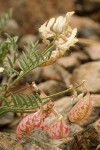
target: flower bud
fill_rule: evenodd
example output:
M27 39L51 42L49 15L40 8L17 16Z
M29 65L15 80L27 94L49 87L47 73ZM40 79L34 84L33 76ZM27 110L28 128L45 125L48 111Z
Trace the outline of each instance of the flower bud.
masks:
M60 121L57 121L51 125L51 126L48 132L49 135L53 140L65 138L69 136L69 129L65 122L62 120L58 120Z
M16 139L18 140L23 139L21 138L28 134L32 132L35 128L39 128L43 122L42 116L41 118L40 116L40 110L36 112L37 113L27 115L27 116L22 119L18 126L16 130Z
M68 114L68 119L72 122L78 122L86 118L90 115L92 109L92 105L90 101L90 94L88 93L87 92L86 96L82 97L71 110Z

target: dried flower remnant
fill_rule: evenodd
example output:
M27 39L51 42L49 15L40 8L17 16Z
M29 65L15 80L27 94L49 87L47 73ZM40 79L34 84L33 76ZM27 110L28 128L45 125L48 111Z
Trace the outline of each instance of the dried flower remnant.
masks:
M62 120L59 120L57 121L51 125L49 130L48 133L49 135L53 140L65 138L69 136L69 129L66 123Z
M72 122L78 122L86 118L90 115L92 109L92 105L90 99L90 94L88 93L83 97L81 98L71 110L68 114L68 119Z
M25 136L30 133L35 129L40 127L43 122L43 119L42 119L40 110L36 112L37 113L27 115L27 116L22 119L18 126L16 130L16 139L19 140L23 138Z
M49 43L51 42L47 39L51 37L53 38L53 42L52 42L55 46L56 47L54 51L53 50L50 58L47 62L46 62L41 65L41 66L45 66L50 65L52 64L65 54L66 50L68 50L71 46L75 46L73 45L79 40L76 38L77 30L76 28L72 29L69 24L71 16L72 16L74 12L68 12L65 17L61 16L60 15L57 19L53 18L49 20L50 21L44 23L39 29L40 33L41 32L43 40L45 44Z
M49 102L42 106L41 105L41 110L44 120L46 118L51 114L53 106L54 106L54 102L53 102L50 100ZM46 98L47 95L41 90L40 89L41 92L40 97L42 98Z

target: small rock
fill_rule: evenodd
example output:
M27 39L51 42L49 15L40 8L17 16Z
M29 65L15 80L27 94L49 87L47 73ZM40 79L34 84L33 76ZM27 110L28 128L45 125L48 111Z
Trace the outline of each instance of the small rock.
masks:
M16 128L16 124L17 126L21 119L19 118L21 117L15 117L13 121L14 122L12 122L7 126L11 129L12 129Z
M36 83L40 83L43 79L41 73L42 75L42 68L37 68L35 69L29 73L24 77L23 81L30 83L32 83L34 80Z
M46 1L41 2L41 0L37 1L38 0L29 0L31 1L23 0L18 1L10 0L9 2L6 0L0 0L0 15L2 11L3 12L7 12L10 8L13 8L13 16L16 21L20 24L20 27L21 35L26 34L37 33L38 27L39 27L47 20L52 17L56 15L56 16L66 14L66 10L69 11L75 10L74 9L74 4L73 0L67 1L67 5L64 4L66 4L66 0L58 1L60 0L54 1L50 1L52 0Z
M55 102L55 108L58 112L59 113L62 115L63 115L63 116L66 120L67 116L67 112L68 112L70 107L72 103L72 97L68 96L61 98L56 101Z
M63 139L62 143L59 144L59 148L61 148L57 150L73 150L74 147L74 150L78 150L78 146L75 139L73 138L67 138L67 141L65 138L65 142Z
M66 69L70 71L72 71L75 67L79 66L79 62L76 58L71 55L69 56L60 58L58 61L58 64L65 68Z
M92 60L100 60L100 54L99 56L100 52L100 44L94 44L90 45L90 46L85 48L85 50L91 59Z
M56 65L56 68L59 73L61 77L63 82L64 82L67 87L70 87L71 81L70 83L71 75L69 72L59 65Z
M76 28L80 29L84 27L88 27L95 28L99 31L99 23L98 23L94 21L88 17L72 16L71 19L71 25L75 28Z
M29 45L27 44L31 42L34 43L36 40L36 36L34 35L29 34L24 36L21 38L21 39L19 43L19 47L21 48L25 48L23 47L25 46Z
M12 19L8 21L7 24L4 29L4 32L12 36L19 35L19 30L20 28L18 24L15 20Z
M99 134L100 136L100 119L98 119L94 124L95 127Z
M16 142L15 139L16 141L15 134L10 132L10 134L5 132L0 132L0 148L1 148L1 145L2 147L0 150L14 150L13 149L15 146Z
M48 95L50 95L55 93L60 92L66 89L65 83L64 85L63 83L52 80L48 80L50 81L46 81L44 82L39 84L38 87L38 88L42 90ZM53 98L55 99L58 97ZM62 96L64 96L63 94Z
M99 10L100 6L99 8L100 1L98 0L85 0L82 2L79 0L77 0L76 8L78 8L78 10L77 11L85 13L83 14L89 13L90 13L90 14L98 10Z
M73 57L74 57L80 61L81 62L87 62L89 59L88 55L83 52L74 52L72 53Z
M93 107L100 107L100 94L91 94L91 100Z
M76 124L71 124L70 127L70 136L72 136L77 133L83 130L83 128Z
M90 126L85 130L83 130L83 131L76 134L74 136L75 139L78 147L78 150L95 150L99 144L100 143L99 138L98 132L96 130L94 126Z
M95 93L100 93L100 61L95 61L97 62L93 62L87 63L83 65L82 65L74 70L71 78L71 82L74 86L75 83L80 83L83 81L81 80L86 80L86 87L88 91Z
M0 150L8 150L6 149L5 149L0 143Z
M10 112L9 112L1 116L0 117L0 126L6 125L11 123L14 119L14 113Z
M100 143L97 148L96 149L96 150L100 150Z
M46 133L46 132L41 131L40 129L36 129L32 134L28 136L23 139L25 141L24 144L25 142L24 146L25 150L34 150L32 149L37 150L48 150L52 149L53 146L54 148L53 142L50 138Z
M97 39L99 34L99 33L97 29L93 27L88 26L86 27L82 27L78 32L78 37L86 38Z
M61 81L62 79L59 73L56 68L56 65L52 65L52 66L43 67L42 71L42 75L45 80L52 80Z
M20 144L19 144L15 146L14 150L24 150L23 146Z

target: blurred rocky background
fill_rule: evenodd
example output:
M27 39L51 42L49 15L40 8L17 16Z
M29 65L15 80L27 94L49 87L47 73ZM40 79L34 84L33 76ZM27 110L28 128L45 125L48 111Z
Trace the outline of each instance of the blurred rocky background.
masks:
M18 35L19 37L18 45L20 54L23 49L24 51L24 46L27 45L27 42L35 42L39 37L41 49L44 46L41 42L41 37L39 33L38 34L38 29L44 22L52 17L56 17L60 15L65 15L67 11L75 11L75 15L71 18L71 26L78 28L78 34L79 42L67 52L65 56L59 59L54 65L46 67L36 69L27 75L19 84L17 88L19 89L24 86L26 82L29 83L35 81L40 89L42 89L47 95L55 93L66 89L72 85L75 85L83 80L87 80L86 85L87 90L91 93L91 99L93 106L92 113L89 118L77 124L73 124L70 126L71 134L71 139L69 139L69 145L71 140L72 145L82 145L82 140L78 141L79 137L81 139L84 132L83 142L88 138L86 137L88 130L91 134L87 136L93 135L94 137L95 145L90 139L91 147L88 142L86 147L81 147L75 146L78 147L74 150L100 150L100 88L100 0L55 0L4 0L0 0L0 14L6 13L9 9L13 8L13 16L11 20L7 24L3 32L14 36ZM70 146L66 148L66 142L62 144L56 143L54 147L50 147L50 145L46 144L46 147L43 147L43 143L49 142L49 143L53 142L45 135L41 135L45 138L44 142L40 137L40 144L32 135L31 139L27 139L27 138L20 143L16 143L15 138L15 130L20 118L18 115L10 112L0 117L0 150L12 150L10 149L19 150L39 150L46 149L44 150L52 149L56 149L70 150L74 148ZM64 117L66 122L66 115L68 108L70 104L71 97L69 92L69 95L63 95L62 97L58 97L54 99L56 108ZM0 77L1 82L4 82L5 78L4 77ZM4 36L0 36L0 40L4 40ZM28 149L29 143L33 144ZM51 116L50 120L55 119ZM19 69L16 63L16 69ZM37 137L37 132L36 133L36 139ZM78 89L81 91L83 89Z

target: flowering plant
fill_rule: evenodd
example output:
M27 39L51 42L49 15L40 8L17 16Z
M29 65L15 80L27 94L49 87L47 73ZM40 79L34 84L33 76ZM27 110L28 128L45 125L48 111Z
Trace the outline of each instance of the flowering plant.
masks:
M15 85L17 86L18 81L31 71L38 67L41 67L50 65L57 61L61 57L63 56L70 47L75 45L78 40L76 36L77 32L76 28L72 29L70 23L70 19L74 12L68 12L65 17L61 16L56 18L52 18L48 21L43 24L39 29L43 39L44 44L46 44L46 47L41 53L37 48L39 44L37 41L35 44L31 43L25 50L21 58L17 59L18 53L18 44L17 46L18 37L13 38L7 34L7 38L5 42L0 43L0 74L4 74L7 78L7 82L0 86L0 116L4 113L10 112L21 113L22 115L22 119L18 125L16 132L16 136L17 140L21 139L32 132L37 128L39 128L47 133L53 140L58 139L65 138L69 136L69 127L68 122L63 121L63 116L56 111L54 107L54 103L51 98L73 90L83 85L83 81L80 85L70 88L64 91L51 95L47 96L44 92L39 89L33 81L31 85L27 84L25 88L29 90L31 94L24 94L20 92L22 91L18 91L12 92ZM85 118L90 114L92 107L90 99L90 95L88 92L85 96L81 95L76 96L77 101L74 107L73 106L66 116L70 122L78 122ZM0 32L3 26L11 16L11 12L7 13L2 20L1 18L0 25ZM49 118L51 113L55 115L55 122L49 124L46 122L46 118ZM15 68L15 63L19 63L18 64L20 68L18 72ZM5 66L5 60L8 61L8 66ZM9 56L9 51L12 55L12 60ZM49 39L52 38L52 42L51 39Z

